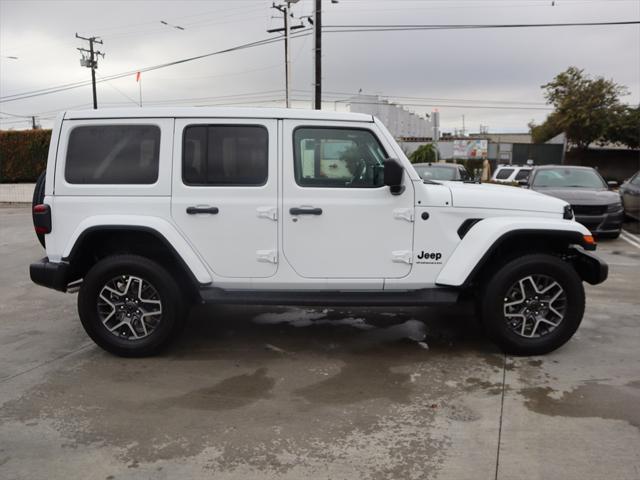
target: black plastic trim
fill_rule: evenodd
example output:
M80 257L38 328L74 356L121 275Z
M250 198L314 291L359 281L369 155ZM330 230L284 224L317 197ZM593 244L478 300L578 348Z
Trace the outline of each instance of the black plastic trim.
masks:
M197 214L218 214L219 212L219 208L217 207L199 207L191 206L186 208L186 213L190 215Z
M292 207L294 208L290 208L289 213L292 215L322 215L323 211L321 208L310 208Z
M460 239L464 238L464 237L472 227L483 219L479 218L471 218L464 220L462 224L460 226L457 231L457 233Z
M180 265L187 274L193 283L194 287L199 288L210 284L211 282L204 283L199 282L191 270L183 259L167 239L159 232L153 228L141 226L121 225L106 225L102 226L96 226L88 228L82 232L76 241L68 257L62 258L62 261L72 264L75 256L86 237L90 234L102 231L115 231L138 232L148 233L156 237L167 248L172 252L174 258L178 261Z
M38 285L64 292L66 291L69 277L70 266L67 262L51 263L48 258L44 257L39 261L31 264L29 269L31 280Z
M604 261L594 254L581 249L573 249L577 255L573 263L576 270L583 280L592 285L596 285L604 282L608 277L608 266Z
M409 306L448 305L457 303L459 295L458 289L444 287L436 287L410 291L380 291L360 292L338 291L259 291L253 290L231 291L213 287L200 289L200 294L204 303L270 305L296 305L319 306L329 305L338 306Z

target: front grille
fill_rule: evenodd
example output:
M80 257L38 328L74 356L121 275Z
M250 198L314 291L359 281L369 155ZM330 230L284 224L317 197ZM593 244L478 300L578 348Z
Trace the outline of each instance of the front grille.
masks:
M604 214L607 210L607 205L572 205L573 210L576 215L600 215Z

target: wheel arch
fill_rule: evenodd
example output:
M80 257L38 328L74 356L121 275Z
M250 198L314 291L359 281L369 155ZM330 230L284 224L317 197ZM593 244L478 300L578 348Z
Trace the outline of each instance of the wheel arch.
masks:
M211 283L211 278L203 265L187 243L182 239L183 245L176 245L162 232L150 226L123 224L92 225L80 231L61 260L70 266L69 281L81 279L95 263L109 255L126 253L140 255L154 260L174 274L191 294L197 294L200 288Z
M579 256L580 251L572 247L578 245L591 250L595 248L594 244L587 243L584 236L591 236L585 227L577 223L550 219L540 219L545 223L531 222L527 225L500 228L500 221L491 226L491 219L486 219L472 227L462 240L440 273L436 281L438 285L467 288L501 265L517 256L527 253L542 252L564 255L573 263L573 257ZM588 281L598 275L584 273L593 269L589 268L575 268L583 279Z

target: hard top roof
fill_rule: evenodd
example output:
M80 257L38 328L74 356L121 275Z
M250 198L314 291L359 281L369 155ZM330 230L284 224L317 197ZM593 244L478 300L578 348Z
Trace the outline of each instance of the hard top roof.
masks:
M245 107L143 107L141 108L103 108L95 110L77 110L65 112L64 119L110 119L133 118L244 118L326 120L363 122L373 122L373 116L368 114L319 110L286 108Z

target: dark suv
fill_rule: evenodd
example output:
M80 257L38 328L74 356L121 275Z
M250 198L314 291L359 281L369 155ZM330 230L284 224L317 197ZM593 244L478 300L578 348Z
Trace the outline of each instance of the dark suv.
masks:
M584 225L596 236L616 238L620 235L624 216L620 195L610 190L610 186L595 169L589 167L571 166L542 166L535 168L529 179L529 188L561 199L570 203L574 212L576 220ZM611 182L611 186L615 186L615 182Z

